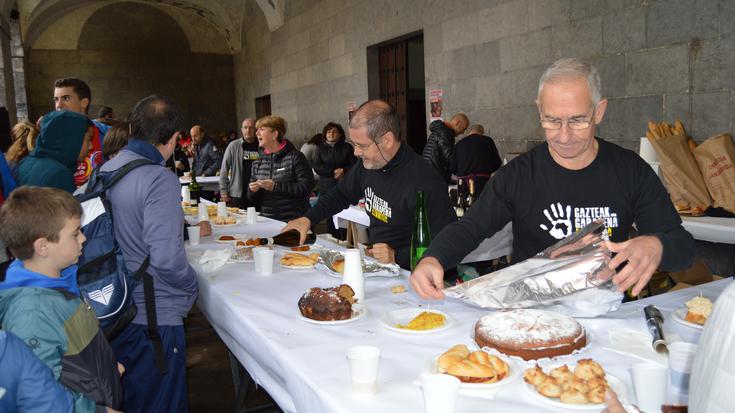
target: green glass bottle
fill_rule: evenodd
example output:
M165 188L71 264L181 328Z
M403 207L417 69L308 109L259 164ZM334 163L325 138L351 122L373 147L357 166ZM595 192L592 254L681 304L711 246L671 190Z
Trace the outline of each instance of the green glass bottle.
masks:
M196 179L195 166L196 160L193 160L191 167L191 181L188 186L190 194L191 202L191 206L197 206L201 195L201 187L198 183Z
M416 206L413 231L411 240L410 257L410 268L413 270L429 246L431 241L431 235L426 208L425 195L423 191L418 191L416 197Z

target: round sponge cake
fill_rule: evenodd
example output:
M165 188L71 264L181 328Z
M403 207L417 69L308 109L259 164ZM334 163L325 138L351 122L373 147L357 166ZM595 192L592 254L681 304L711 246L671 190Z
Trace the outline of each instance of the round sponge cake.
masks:
M569 354L586 346L586 335L584 329L574 318L554 312L532 309L519 309L494 313L481 317L475 325L475 341L481 347L493 348L505 354L520 357L525 360L532 360Z

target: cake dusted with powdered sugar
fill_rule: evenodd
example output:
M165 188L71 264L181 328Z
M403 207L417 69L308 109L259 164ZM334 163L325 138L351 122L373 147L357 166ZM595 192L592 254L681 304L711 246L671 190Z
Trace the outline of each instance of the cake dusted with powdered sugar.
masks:
M493 348L508 355L521 357L525 360L534 360L570 354L586 345L586 336L584 328L572 317L549 311L530 309L519 309L488 314L479 319L475 326L475 340L479 346Z

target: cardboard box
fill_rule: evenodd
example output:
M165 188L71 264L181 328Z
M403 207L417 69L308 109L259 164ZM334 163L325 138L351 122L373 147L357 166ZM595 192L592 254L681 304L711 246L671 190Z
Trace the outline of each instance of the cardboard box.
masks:
M696 259L691 267L685 270L669 273L671 279L677 283L683 283L692 286L707 283L713 281L715 278L704 262L700 259Z

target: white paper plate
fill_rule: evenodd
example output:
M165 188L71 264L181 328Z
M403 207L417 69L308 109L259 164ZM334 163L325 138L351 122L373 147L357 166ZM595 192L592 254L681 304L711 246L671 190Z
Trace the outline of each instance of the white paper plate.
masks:
M686 308L680 308L672 311L672 317L674 321L686 326L694 328L700 330L702 330L704 326L696 323L690 322L685 319L686 314L689 310Z
M447 314L441 311L422 308L404 308L384 313L379 319L384 328L396 332L406 334L429 334L447 330L453 323L452 318ZM399 324L405 325L418 315L425 311L441 314L445 317L445 323L443 326L429 330L413 330L396 327Z
M327 325L333 325L349 323L360 319L364 317L368 312L367 308L363 306L358 304L353 304L353 313L351 318L343 320L325 321L321 321L308 318L303 316L299 310L298 314L302 321L314 324Z
M543 403L560 408L572 410L595 411L599 412L607 407L604 403L577 404L563 403L557 398L550 398L538 393L534 386L523 381L522 384L527 393L534 399ZM618 378L607 373L605 377L610 387L617 395L621 401L628 400L627 386ZM573 366L568 367L573 371ZM549 368L544 371L548 371L552 368Z
M214 228L226 228L235 226L240 224L241 223L239 220L235 223L231 224L214 224L213 221L210 221L211 226Z
M239 258L237 255L237 251L234 251L233 254L228 261L230 263L246 263L253 262L254 258L252 252L252 248L254 247L239 247L242 248L251 248L251 254L246 258Z

